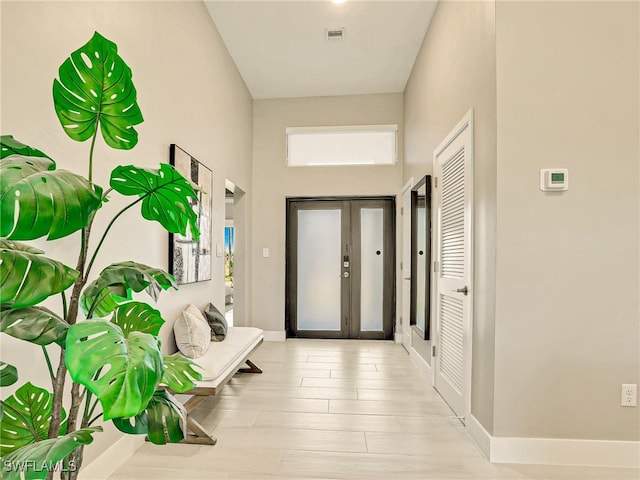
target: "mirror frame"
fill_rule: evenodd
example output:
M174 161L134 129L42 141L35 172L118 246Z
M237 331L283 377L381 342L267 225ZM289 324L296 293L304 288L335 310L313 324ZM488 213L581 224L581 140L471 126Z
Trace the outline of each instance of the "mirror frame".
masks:
M411 188L411 270L410 323L412 330L416 332L423 340L430 340L431 312L431 287L431 212L431 176L427 175ZM426 220L425 224L426 230L425 235L426 245L424 246L425 264L425 271L423 272L418 272L418 231L417 212L420 189L424 189L425 209ZM418 294L424 293L425 317L425 321L424 332L417 324L417 318ZM424 292L418 292L418 275L421 273L426 276L425 283Z

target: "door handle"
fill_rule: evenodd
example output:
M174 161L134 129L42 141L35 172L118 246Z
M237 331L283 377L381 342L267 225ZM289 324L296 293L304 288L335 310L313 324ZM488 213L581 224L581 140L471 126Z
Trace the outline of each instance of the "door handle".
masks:
M466 297L468 294L468 287L466 286L462 287L464 288L459 288L453 291L457 293L463 293Z

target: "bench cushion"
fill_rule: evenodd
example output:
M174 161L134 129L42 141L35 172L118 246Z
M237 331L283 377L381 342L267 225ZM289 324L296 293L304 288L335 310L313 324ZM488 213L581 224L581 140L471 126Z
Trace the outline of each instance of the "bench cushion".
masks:
M226 337L222 342L211 342L205 354L197 359L196 363L202 367L202 372L203 378L201 383L216 380L232 366L252 347L258 343L263 337L263 330L252 327L229 327Z

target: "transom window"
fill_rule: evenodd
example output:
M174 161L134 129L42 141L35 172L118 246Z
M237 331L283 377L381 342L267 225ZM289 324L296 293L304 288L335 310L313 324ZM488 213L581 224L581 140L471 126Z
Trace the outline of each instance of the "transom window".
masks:
M397 162L397 125L359 125L355 126L308 127L290 127L286 129L287 141L287 165L291 167L304 166L335 166L358 165L391 165Z

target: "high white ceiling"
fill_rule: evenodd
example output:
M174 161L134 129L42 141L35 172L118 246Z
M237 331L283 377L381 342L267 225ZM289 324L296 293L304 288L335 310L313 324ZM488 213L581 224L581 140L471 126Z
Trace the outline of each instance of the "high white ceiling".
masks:
M406 1L349 0L339 5L327 0L278 1L229 1L205 1L207 8L251 94L255 99L399 92L403 91L438 0L420 1L416 0ZM325 29L345 28L344 40L325 41Z

